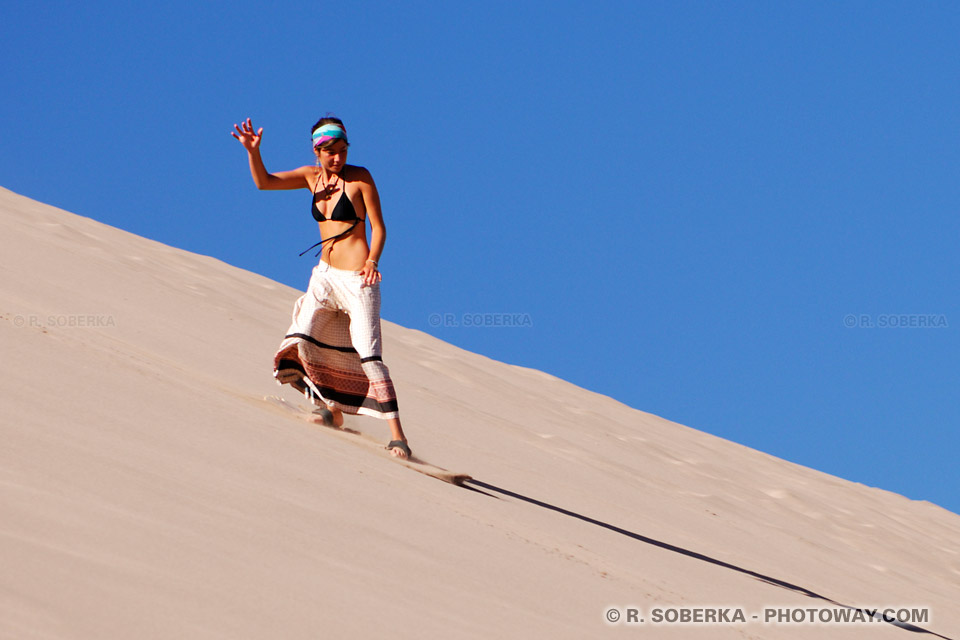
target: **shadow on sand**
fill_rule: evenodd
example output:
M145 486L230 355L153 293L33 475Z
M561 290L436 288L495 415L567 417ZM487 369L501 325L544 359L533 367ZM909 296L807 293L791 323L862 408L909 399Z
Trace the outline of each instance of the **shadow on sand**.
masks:
M953 639L915 625L884 618L881 611L873 611L843 604L798 585L794 584L722 561L703 554L650 538L533 498L516 493L476 479L468 479L462 486L495 498L492 492L511 497L609 530L650 545L750 576L763 582L844 608L862 612L865 617L884 622L911 632L928 634L946 640ZM482 492L478 487L487 490Z

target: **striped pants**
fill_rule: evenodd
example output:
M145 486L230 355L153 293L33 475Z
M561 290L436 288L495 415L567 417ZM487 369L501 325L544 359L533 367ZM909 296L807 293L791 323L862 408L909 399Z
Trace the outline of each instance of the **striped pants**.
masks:
M397 398L388 368L382 361L380 315L380 284L364 286L360 272L338 269L321 260L313 271L307 291L295 304L292 323L274 358L274 375L280 383L287 383L299 389L305 387L323 403L333 405L347 413L368 415L384 419L398 417Z

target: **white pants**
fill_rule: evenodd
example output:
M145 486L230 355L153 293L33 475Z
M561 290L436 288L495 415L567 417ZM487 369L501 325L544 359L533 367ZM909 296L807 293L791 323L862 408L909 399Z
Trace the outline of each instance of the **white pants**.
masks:
M292 324L275 357L275 377L285 383L307 382L323 402L333 405L348 413L358 413L386 419L398 416L396 394L387 368L382 360L380 317L380 284L365 286L360 272L334 268L321 260L313 271L307 291L295 304Z

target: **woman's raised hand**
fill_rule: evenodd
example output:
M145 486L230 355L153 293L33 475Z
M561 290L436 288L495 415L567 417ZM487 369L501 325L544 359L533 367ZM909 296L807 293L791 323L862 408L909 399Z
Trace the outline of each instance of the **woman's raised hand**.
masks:
M232 136L241 142L241 143L248 152L252 152L258 149L263 131L262 127L255 132L252 125L251 119L247 117L247 120L239 125L234 125L236 132L231 132Z

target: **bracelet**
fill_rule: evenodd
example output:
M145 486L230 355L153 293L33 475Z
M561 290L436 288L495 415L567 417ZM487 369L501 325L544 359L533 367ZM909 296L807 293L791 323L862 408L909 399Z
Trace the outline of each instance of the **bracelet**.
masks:
M374 264L375 268L378 267L378 262L374 260L370 259L367 259L366 262L370 262Z

